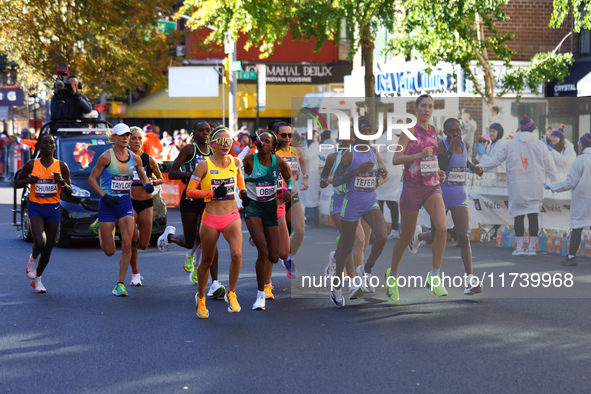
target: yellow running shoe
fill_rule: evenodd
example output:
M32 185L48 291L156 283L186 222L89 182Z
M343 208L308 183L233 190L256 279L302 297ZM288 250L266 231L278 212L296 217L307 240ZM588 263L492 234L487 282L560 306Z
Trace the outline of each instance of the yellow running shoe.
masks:
M443 286L443 282L438 275L433 277L430 272L429 274L426 282L426 287L431 290L435 296L447 296L448 294L447 289Z
M184 267L185 272L192 272L194 268L194 255L188 254L186 256L183 269Z
M386 283L385 290L386 294L391 300L395 301L399 301L399 291L397 282L395 278L394 277L390 277L391 269L392 268L388 268L385 275Z
M198 294L195 295L196 305L196 312L197 316L203 319L207 319L209 317L209 313L206 307L205 302L205 297L202 298L198 297Z
M271 285L265 285L264 288L265 295L265 299L269 299L273 300L274 298L274 294L273 296L272 290L275 288Z
M228 308L228 312L233 313L240 312L241 308L237 300L237 297L235 291L228 291L224 297L225 301L229 304Z

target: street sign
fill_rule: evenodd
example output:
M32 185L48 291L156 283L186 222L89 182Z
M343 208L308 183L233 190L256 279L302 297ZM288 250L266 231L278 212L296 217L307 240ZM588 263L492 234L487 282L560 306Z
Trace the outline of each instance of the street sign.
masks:
M24 94L22 88L18 87L10 86L12 87L0 87L0 106L20 106L24 105Z
M239 71L238 74L238 79L247 80L256 80L257 78L257 72L255 71Z
M105 104L95 104L95 110L99 113L107 113L107 105Z
M234 71L241 71L242 68L241 61L237 60L232 62L232 66L231 70Z
M176 31L177 23L173 21L168 21L161 20L157 21L157 32L160 33L168 34L168 33Z

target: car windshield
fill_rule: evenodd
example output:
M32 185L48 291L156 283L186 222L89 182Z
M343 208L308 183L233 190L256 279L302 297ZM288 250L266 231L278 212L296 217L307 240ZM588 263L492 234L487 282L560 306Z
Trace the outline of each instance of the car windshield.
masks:
M89 174L92 170L101 154L112 147L107 142L105 138L89 139L79 139L81 140L72 139L62 140L60 144L60 159L65 162L68 166L71 174Z

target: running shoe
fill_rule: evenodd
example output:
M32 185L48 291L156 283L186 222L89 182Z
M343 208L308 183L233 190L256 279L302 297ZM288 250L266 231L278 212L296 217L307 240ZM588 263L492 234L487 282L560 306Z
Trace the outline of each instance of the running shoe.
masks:
M221 281L215 280L214 280L211 285L209 290L207 294L207 297L216 298L220 297L224 297L226 294L226 290Z
M274 288L272 285L264 285L265 299L269 299L272 300L274 299L274 295L272 292Z
M198 267L194 267L193 271L189 274L191 280L194 284L198 285Z
M464 291L464 295L472 295L483 292L482 291L482 283L478 280L472 280L473 276L475 278L477 278L472 275L469 275L466 287Z
M339 289L335 289L331 290L330 295L330 297L332 301L337 307L337 308L341 308L345 306L345 301L342 295L342 290L340 287Z
M391 230L390 234L388 236L389 239L398 239L399 237L399 232L395 230Z
M184 264L183 268L185 272L192 272L194 268L194 264L195 256L190 254L191 253L187 253Z
M525 250L525 255L528 256L535 256L537 255L536 250L535 248L531 248L527 247L529 248Z
M43 285L41 280L41 276L36 276L31 282L31 288L32 286L35 290L35 293L46 293L46 289Z
M142 285L142 280L144 279L139 273L135 274L132 274L131 282L130 285L133 286L141 287L143 284Z
M90 225L89 230L90 235L92 238L96 238L99 235L100 225L99 219L98 218Z
M374 293L375 292L375 288L370 285L370 274L365 273L364 265L361 265L356 268L355 273L362 278L361 288L362 288L364 292L370 293Z
M334 276L336 272L336 266L335 251L331 251L329 255L329 262L325 269L324 274L325 276L330 277Z
M31 253L30 255L26 269L26 274L29 279L35 279L37 275L38 262L40 257L40 255L35 259L34 260Z
M117 283L117 284L113 290L112 291L112 292L114 295L119 297L128 296L128 294L124 285L125 284L119 283Z
M415 231L414 237L412 242L408 245L408 249L411 253L416 254L420 245L419 234L420 234L422 230L421 226L417 225Z
M512 254L512 255L517 256L521 256L526 255L526 252L524 248L523 247L519 247L513 251Z
M576 258L574 257L570 258L569 259L567 255L561 262L561 265L564 266L575 266L577 265Z
M263 296L257 296L256 300L252 307L253 310L265 310L265 297Z
M392 277L390 277L391 269L392 268L388 268L385 275L386 284L385 289L386 294L391 300L395 301L399 301L399 290L396 278Z
M168 236L172 234L173 235L175 234L176 230L176 228L172 226L167 226L164 232L158 239L157 246L160 252L164 252L169 248L170 244L168 240Z
M255 244L251 236L249 236L249 244L253 247L255 247Z
M197 292L195 296L196 306L196 312L197 316L203 319L207 319L209 317L209 313L206 307L205 302L206 298L204 297L202 298L198 297L198 293Z
M360 285L359 287L355 286L352 285L349 290L349 299L357 299L362 297L364 293L363 289Z
M432 277L431 273L430 272L427 278L426 285L428 289L432 291L435 296L446 296L449 294L448 293L441 280L438 276ZM431 283L434 281L440 285L436 286L435 286ZM434 279L437 278L437 280Z
M297 273L295 264L292 259L288 258L288 259L282 261L283 266L286 268L287 272L287 276L291 279L297 279L298 275Z
M237 300L236 292L230 291L224 295L224 300L229 304L228 308L228 312L232 313L236 313L241 311L241 308Z

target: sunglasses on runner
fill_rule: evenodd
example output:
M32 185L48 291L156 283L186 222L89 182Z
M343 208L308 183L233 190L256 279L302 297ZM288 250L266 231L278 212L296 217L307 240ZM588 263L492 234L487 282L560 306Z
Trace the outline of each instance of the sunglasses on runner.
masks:
M280 136L285 139L289 137L291 140L292 136L292 133L281 133Z
M233 141L232 138L218 138L210 141L219 145L227 146L231 146Z

